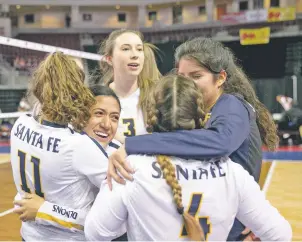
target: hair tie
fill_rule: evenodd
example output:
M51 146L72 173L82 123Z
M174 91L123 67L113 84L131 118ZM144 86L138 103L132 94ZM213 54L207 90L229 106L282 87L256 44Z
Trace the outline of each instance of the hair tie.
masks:
M180 215L183 215L184 211L184 207L179 207L181 208L177 207L177 210Z

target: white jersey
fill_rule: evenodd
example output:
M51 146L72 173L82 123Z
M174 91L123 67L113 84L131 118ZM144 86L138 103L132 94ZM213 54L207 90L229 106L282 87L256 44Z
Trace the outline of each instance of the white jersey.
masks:
M290 241L292 234L290 225L265 198L258 185L250 175L239 165L226 158L216 162L205 162L173 158L172 160L176 168L176 176L182 188L182 198L185 211L188 211L198 219L205 233L206 239L210 241L225 241L236 217L249 228L263 241ZM182 217L177 211L172 195L171 189L163 178L163 174L157 162L156 157L135 155L127 157L134 170L134 182L127 182L125 186L114 183L113 192L109 191L106 181L102 186L94 204L86 218L85 229L85 235L88 240L110 240L116 237L115 231L126 221L128 239L138 241L188 240Z
M35 222L38 224L57 227L63 230L68 230L74 233L79 233L84 234L84 225L87 214L90 209L84 208L76 208L73 206L68 206L62 203L53 203L46 200L39 209L36 217ZM112 140L105 149L108 156L109 156L119 148L121 144L116 140ZM121 228L121 235L126 232L125 227ZM47 219L51 216L51 220ZM92 140L95 142L97 140Z
M105 179L108 166L107 154L104 150L97 142L86 135L77 133L67 127L63 127L54 123L46 122L43 125L39 123L31 116L23 115L15 123L11 133L11 161L14 179L19 196L25 191L30 192L34 192L38 195L42 196L49 202L62 204L72 207L76 209L89 210L94 200L102 181ZM50 226L46 226L33 222L22 223L21 231L22 237L26 240L84 240L84 234L75 233ZM44 213L37 213L37 219L41 218L50 221L56 221L56 218ZM62 227L73 227L79 229L81 225L73 223L67 223L61 222ZM53 208L55 213L62 213L62 210ZM71 217L77 216L73 213L67 215Z
M132 136L147 134L146 128L144 122L143 114L141 109L138 108L139 99L140 93L140 89L136 89L138 90L128 97L124 98L120 98L121 108L121 113L119 122L118 133L122 134L127 137Z

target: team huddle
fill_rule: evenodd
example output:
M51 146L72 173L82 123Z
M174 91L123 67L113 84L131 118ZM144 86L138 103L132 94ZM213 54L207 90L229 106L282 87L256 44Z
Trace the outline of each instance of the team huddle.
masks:
M292 237L291 226L279 212L267 201L258 184L262 160L261 146L265 145L273 151L279 143L276 128L269 112L258 99L247 77L237 65L232 52L221 44L210 39L197 38L181 44L175 51L176 74L161 75L157 67L154 52L156 48L152 45L144 42L140 32L122 29L112 32L102 45L101 52L104 58L101 64L102 75L99 79L99 83L89 87L84 84L85 74L75 61L61 53L52 53L42 61L33 76L29 92L37 99L38 105L31 115L22 115L15 123L11 132L11 162L17 193L15 200L15 213L19 214L22 221L21 236L24 241L37 240L83 241L88 240L106 241L111 240L147 241L151 240L236 241L241 240L290 241Z

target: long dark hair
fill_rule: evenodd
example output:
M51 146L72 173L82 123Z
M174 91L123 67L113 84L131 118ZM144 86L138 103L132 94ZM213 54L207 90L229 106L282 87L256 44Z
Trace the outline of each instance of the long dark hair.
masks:
M210 39L196 38L182 44L176 49L175 56L176 65L178 64L181 58L193 60L201 66L206 68L214 74L219 74L223 69L227 74L227 78L223 85L224 93L233 94L238 94L242 95L244 99L254 107L256 111L257 123L263 144L267 146L269 150L275 150L279 143L276 126L270 113L263 103L260 102L248 78L244 72L236 62L235 58L231 50L223 45L222 43Z

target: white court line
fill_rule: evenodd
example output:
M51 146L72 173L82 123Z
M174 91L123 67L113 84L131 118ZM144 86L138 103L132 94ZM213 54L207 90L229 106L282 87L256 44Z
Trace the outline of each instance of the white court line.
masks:
M1 213L0 212L0 217L6 216L7 215L13 213L14 209L15 208L11 208L11 209L5 211Z
M12 208L10 209L5 211L1 213L0 212L0 217L6 216L7 215L13 213L14 208ZM2 164L10 162L11 161L7 161L3 160L5 161L0 161L0 164Z
M262 191L263 189L264 194L266 194L270 185L273 175L277 162L276 164L276 160L275 160L271 162L273 163L272 164L270 168L266 178L265 181L264 185Z

